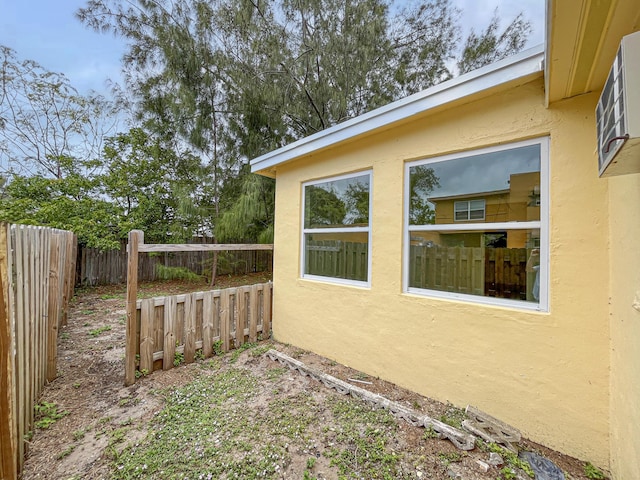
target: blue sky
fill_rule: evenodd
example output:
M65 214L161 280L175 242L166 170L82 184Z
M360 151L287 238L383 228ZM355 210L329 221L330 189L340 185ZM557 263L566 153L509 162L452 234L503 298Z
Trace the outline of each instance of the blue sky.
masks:
M0 44L10 47L17 51L19 58L35 60L48 70L64 73L81 93L85 94L90 90L106 93L108 79L120 80L120 59L124 51L124 43L110 34L100 34L86 28L74 17L74 12L86 3L82 0L0 0ZM501 19L509 20L523 10L534 26L529 47L543 43L544 6L545 0L453 0L463 11L463 26L468 29L475 25L478 30L488 23L497 5Z

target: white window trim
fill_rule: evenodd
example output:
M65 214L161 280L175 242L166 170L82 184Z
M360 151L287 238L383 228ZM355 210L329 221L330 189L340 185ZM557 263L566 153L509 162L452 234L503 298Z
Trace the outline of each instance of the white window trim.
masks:
M402 280L404 293L428 297L466 302L484 305L508 307L543 312L549 312L549 293L550 277L549 254L550 247L549 230L549 220L550 196L549 187L550 171L549 136L534 139L467 151L417 161L405 162L404 181L403 266ZM547 200L540 203L540 221L490 223L458 225L454 224L409 226L410 168L414 166L442 162L465 157L497 152L536 144L540 145L540 198ZM540 297L538 303L516 300L440 291L436 290L409 287L409 262L410 236L412 231L457 231L461 229L477 231L540 229Z
M318 179L301 183L301 188L302 192L301 215L301 228L300 251L299 257L300 261L299 270L301 279L310 280L335 284L371 288L372 252L372 215L373 193L373 171L370 169L361 171ZM361 226L328 228L305 228L305 217L306 187L324 183L358 177L366 175L369 175L369 213L368 217L369 223L366 227ZM309 233L356 233L359 232L367 232L367 281L362 281L324 276L309 274L305 273L306 256L305 241L305 235Z

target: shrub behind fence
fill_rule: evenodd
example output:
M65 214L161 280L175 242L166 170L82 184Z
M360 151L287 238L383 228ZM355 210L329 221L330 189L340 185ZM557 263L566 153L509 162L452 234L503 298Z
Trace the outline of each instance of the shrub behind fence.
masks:
M80 247L78 258L77 282L83 285L94 286L99 285L122 284L126 283L127 265L126 241L123 242L119 250L102 251L92 248ZM141 253L138 266L138 281L153 281L159 279L157 265L187 269L197 275L210 278L211 267L213 259L213 252L204 252L191 251L185 252ZM222 275L272 271L272 251L259 251L219 252L218 257L217 274Z

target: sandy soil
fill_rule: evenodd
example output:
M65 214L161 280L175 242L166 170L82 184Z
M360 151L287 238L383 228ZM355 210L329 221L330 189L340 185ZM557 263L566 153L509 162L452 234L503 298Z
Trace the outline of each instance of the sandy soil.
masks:
M163 389L183 386L197 375L197 364L182 366L166 372L155 372L126 388L123 382L124 374L125 306L122 287L95 289L78 292L72 303L67 327L63 327L59 339L58 378L45 388L41 401L57 404L59 411L69 412L48 429L36 429L29 446L22 479L110 479L109 432L127 425L125 444L145 437L149 420L162 409L163 401L157 392ZM488 461L488 453L476 449L463 456L462 460L448 465L443 464L441 455L458 451L448 440L424 439L424 429L401 423L396 441L398 449L420 459L415 471L415 478L499 479L499 468L493 467L485 473L476 460ZM371 383L353 383L436 418L446 414L451 407L400 388L390 383L367 376L323 357L288 346L272 342L273 347L307 364L343 380L358 379ZM582 462L525 440L520 447L538 452L550 459L573 479L585 479ZM312 391L318 396L337 394L316 381L293 372L282 379L283 387L291 391L302 390ZM265 357L251 357L245 352L235 365L260 373L281 366ZM202 286L163 283L159 285L143 285L139 291L144 295L201 290ZM307 456L301 455L299 459L294 455L282 478L301 478ZM337 478L337 474L326 466L324 478ZM262 278L244 278L237 282L262 281ZM270 391L261 392L267 405Z

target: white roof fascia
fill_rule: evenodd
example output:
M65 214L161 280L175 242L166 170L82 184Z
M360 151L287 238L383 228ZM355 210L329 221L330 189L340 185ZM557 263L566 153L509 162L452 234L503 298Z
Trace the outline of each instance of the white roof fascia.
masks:
M265 154L250 161L251 171L254 172L270 168L304 155L334 145L362 134L394 123L412 116L517 79L538 73L543 71L544 45L539 45L502 60L465 74L351 119Z

